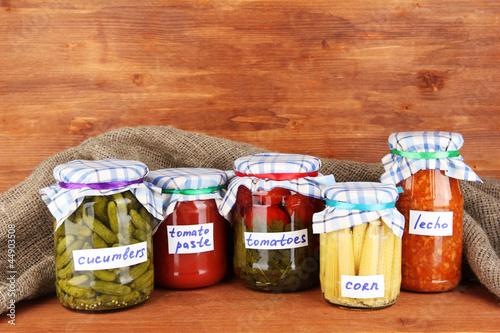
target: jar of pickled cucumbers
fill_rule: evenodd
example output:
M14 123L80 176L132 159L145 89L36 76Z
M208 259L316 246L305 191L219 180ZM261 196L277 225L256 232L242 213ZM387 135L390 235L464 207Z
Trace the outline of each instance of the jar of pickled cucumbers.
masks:
M404 217L394 208L399 192L394 185L368 182L348 182L335 184L324 189L323 194L326 200L326 209L313 215L313 231L320 234L320 277L321 289L325 300L330 304L345 308L360 309L380 309L394 304L399 296L401 277L401 238L404 226Z
M230 215L234 232L234 247L233 266L237 277L244 286L254 290L269 292L294 292L314 286L318 283L318 237L312 234L312 215L324 208L324 201L321 196L321 186L335 183L334 176L324 176L317 173L321 165L320 160L311 156L303 155L270 153L252 155L237 159L234 164L235 176L230 182L226 196L220 209L223 215Z
M39 190L54 219L56 294L62 305L71 309L93 311L108 310L126 307L147 301L154 287L154 272L152 235L162 215L161 193L142 181L149 169L142 162L110 159L97 161L78 160L56 166L53 174L58 183Z
M397 184L403 191L397 203L398 210L404 215L407 222L402 240L402 289L419 292L439 292L451 290L460 283L462 272L463 204L463 197L460 185L460 179L465 180L480 181L479 177L464 163L459 151L463 144L463 138L459 133L439 132L404 132L392 134L389 138L390 153L382 159L386 171L381 178L381 182Z
M229 222L219 214L217 205L221 202L225 192L225 186L228 177L224 171L214 169L192 168L176 168L151 171L145 180L162 189L164 206L164 219L154 236L155 283L163 287L182 289L205 287L218 283L226 276L228 260L227 236L229 229Z

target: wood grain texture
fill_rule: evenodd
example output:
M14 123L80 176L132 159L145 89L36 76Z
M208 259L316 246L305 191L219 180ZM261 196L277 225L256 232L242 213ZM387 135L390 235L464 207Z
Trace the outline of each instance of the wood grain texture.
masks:
M463 133L465 145L460 152L481 177L500 177L500 69L498 65L500 58L500 2L460 0L382 1L355 0L346 2L293 0L257 1L216 0L182 1L165 0L135 1L60 1L8 0L0 2L0 149L0 191L4 191L24 179L39 162L86 139L123 126L170 125L180 129L246 142L275 151L312 154L319 157L378 163L388 151L387 139L391 132L414 130L445 130Z
M500 1L475 0L368 1L294 0L152 0L136 1L0 0L0 193L22 181L45 158L79 144L86 139L125 126L170 125L180 129L246 142L275 151L310 154L320 157L377 163L388 152L387 139L391 132L417 130L443 130L463 133L465 144L461 153L481 177L500 177L500 47ZM402 293L394 307L374 312L341 311L325 303L318 289L295 294L273 295L252 292L231 281L209 288L190 291L156 290L149 302L124 311L96 314L86 314L65 310L53 296L22 303L17 308L17 329L38 332L41 327L56 331L102 331L104 326L123 331L252 331L477 331L498 331L498 301L481 286L462 286L453 292L433 295ZM8 318L0 319L2 332Z
M155 289L150 299L140 305L117 311L98 313L83 313L63 308L55 296L47 297L19 304L16 309L16 330L33 331L102 332L103 330L117 332L324 332L497 332L500 324L498 301L480 285L472 284L461 285L454 291L439 294L425 294L402 292L393 306L377 311L353 311L337 308L325 302L319 288L296 293L282 294L272 294L253 291L245 288L233 279L210 287L192 290L171 290L160 288ZM9 317L0 319L0 327L6 327Z

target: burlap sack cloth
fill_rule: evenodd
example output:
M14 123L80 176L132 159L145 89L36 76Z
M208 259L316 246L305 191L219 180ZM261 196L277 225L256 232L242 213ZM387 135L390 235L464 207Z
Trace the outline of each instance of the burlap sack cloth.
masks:
M183 167L204 167L225 170L232 169L234 160L239 157L266 151L251 145L199 134L182 131L169 127L137 127L133 128L122 128L85 141L80 145L50 157L41 163L26 180L0 195L0 312L4 314L11 299L18 301L32 299L55 291L55 278L53 236L53 222L46 205L42 202L38 189L54 183L52 172L56 165L79 159L95 159L118 158L142 161L152 170L164 168ZM493 293L500 298L500 179L485 179L483 184L462 182L465 201L464 234L464 253L466 260L474 274L465 275L476 278ZM381 164L371 164L327 159L323 159L322 174L333 174L338 182L347 181L378 181L383 169ZM12 263L8 261L8 242L9 228L11 233L15 225L15 260L13 267L8 266ZM11 271L15 271L15 279L9 279L12 275ZM9 295L15 288L15 298Z

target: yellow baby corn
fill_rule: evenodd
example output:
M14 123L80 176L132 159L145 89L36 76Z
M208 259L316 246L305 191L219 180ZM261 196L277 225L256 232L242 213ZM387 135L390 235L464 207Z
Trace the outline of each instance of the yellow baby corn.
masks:
M359 267L361 259L362 247L363 246L366 229L368 225L367 223L362 223L364 224L357 225L352 228L353 240L354 263L355 265L355 275L359 274Z
M323 233L319 235L320 249L320 259L319 257L320 265L320 271L319 269L320 274L319 276L320 280L320 284L323 285L324 283L323 279L325 274L326 260L326 244L327 234Z
M366 232L365 241L362 248L362 252L359 270L359 275L362 276L376 275L378 266L379 239L380 233L380 220L377 220L370 222Z
M389 295L390 299L396 299L399 294L401 283L402 275L401 277L402 246L402 242L400 238L394 236L394 240L393 263L391 277L391 289Z
M321 287L325 298L328 302L342 306L364 308L384 307L394 303L399 293L401 278L401 241L380 218L371 222L320 235L320 275ZM357 299L342 296L341 278L343 276L365 276L384 275L384 297L366 299Z
M376 301L383 301L383 299L387 299L391 290L393 262L394 252L394 237L397 238L385 223L381 223L380 232L379 254L378 265L378 275L384 275L384 298L379 299Z
M353 247L352 234L351 228L345 228L337 231L338 239L339 268L339 272L340 276L345 275L355 275L355 267Z
M337 232L330 232L332 233L325 234L326 238L326 250L324 254L326 262L325 264L324 285L323 291L325 299L338 299L338 288L340 276L338 270L339 261L338 260L338 255Z

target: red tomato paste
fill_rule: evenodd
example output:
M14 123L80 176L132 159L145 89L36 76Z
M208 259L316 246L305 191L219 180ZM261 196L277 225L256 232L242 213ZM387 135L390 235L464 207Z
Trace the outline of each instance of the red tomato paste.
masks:
M215 284L225 277L227 270L227 233L228 223L218 212L215 200L197 200L177 203L173 212L165 219L156 232L153 238L155 270L155 283L164 287L184 289L203 287Z

